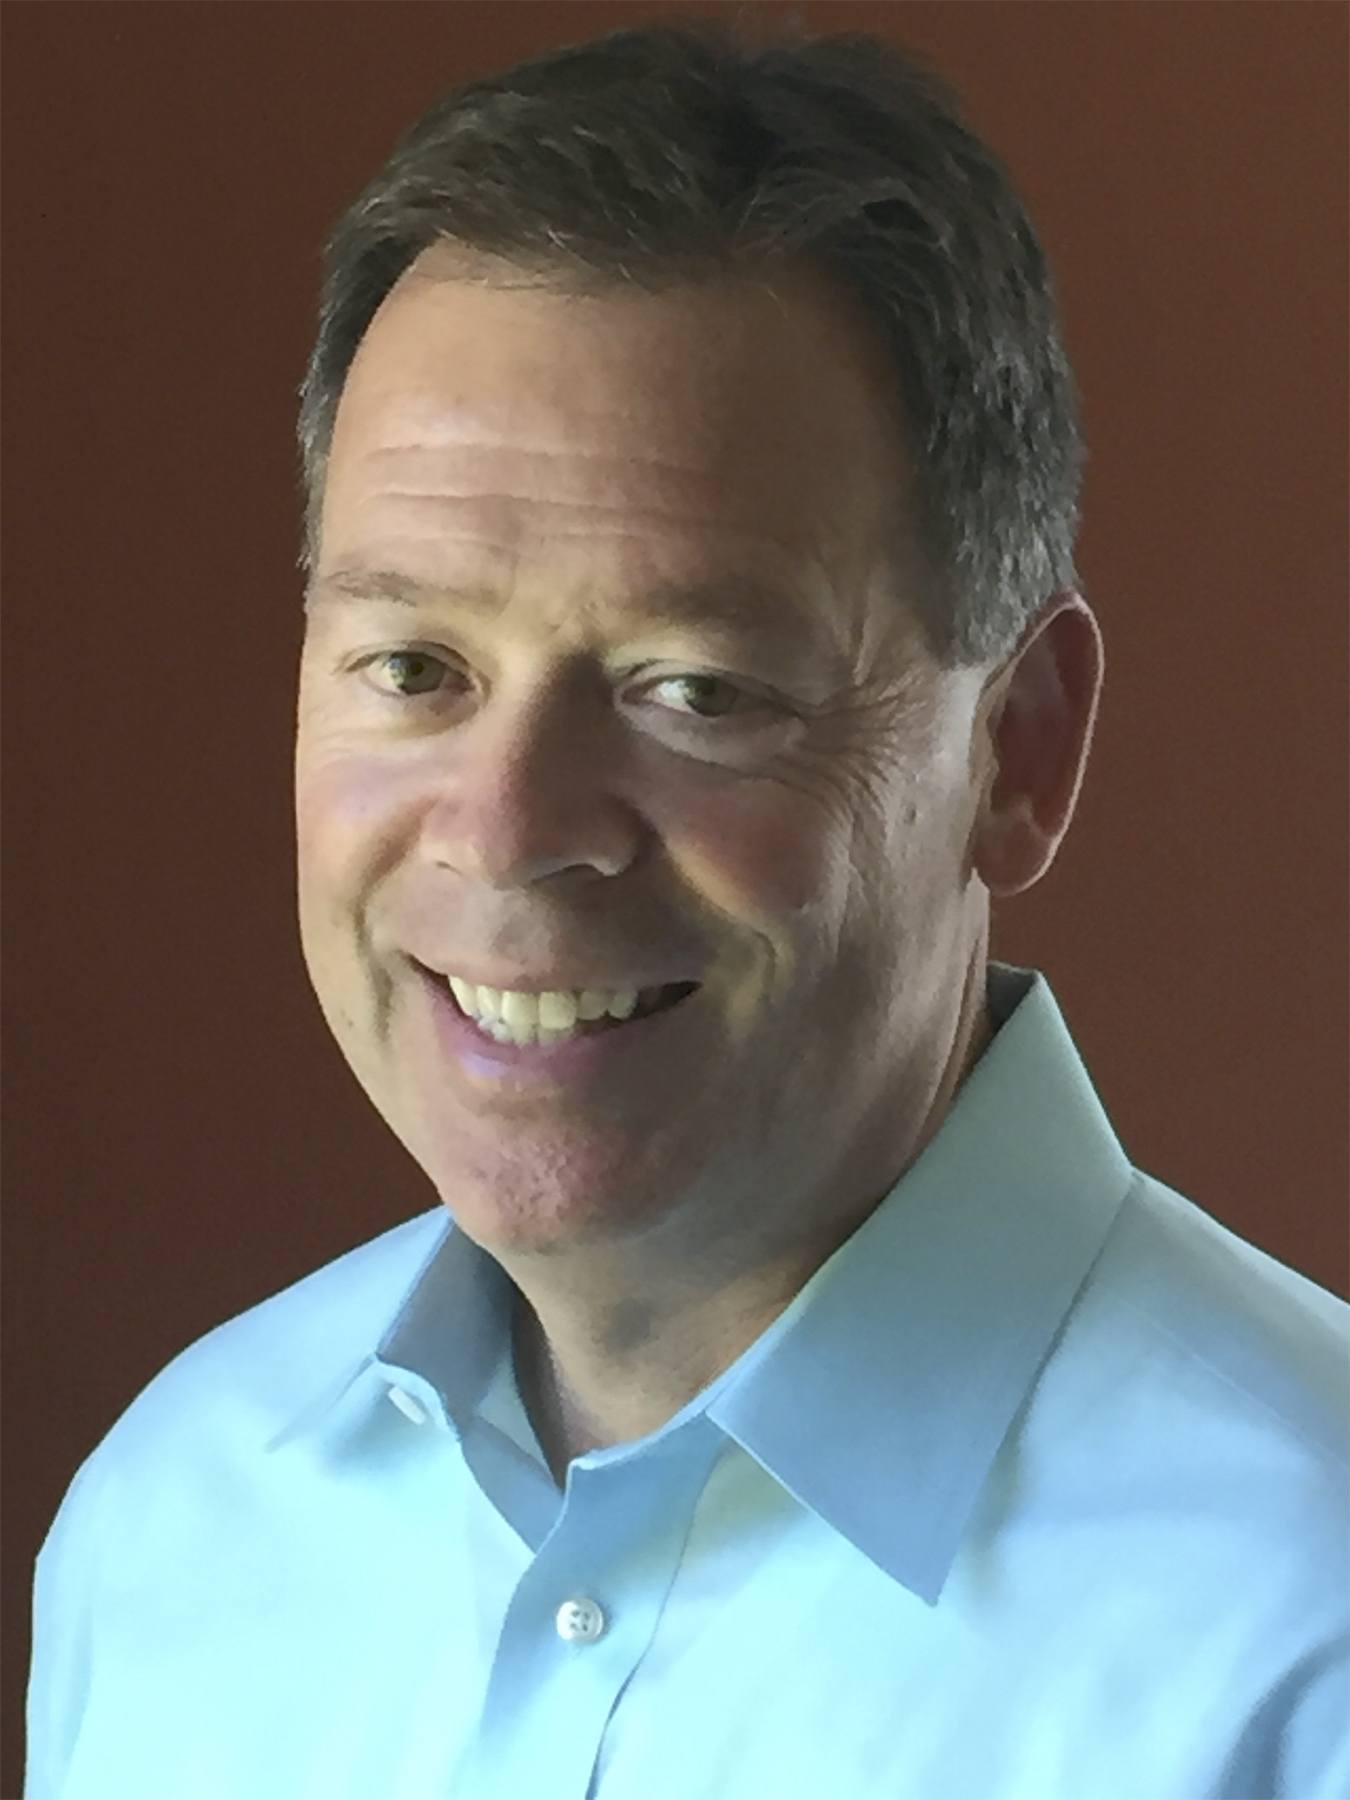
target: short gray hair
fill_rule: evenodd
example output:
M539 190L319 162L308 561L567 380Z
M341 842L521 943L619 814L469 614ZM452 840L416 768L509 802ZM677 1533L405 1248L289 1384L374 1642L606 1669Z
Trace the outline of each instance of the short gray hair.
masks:
M564 289L596 291L626 283L653 290L802 255L856 297L880 328L896 370L898 406L916 468L923 540L939 579L920 603L931 645L947 664L977 665L1003 658L1050 594L1078 584L1073 562L1082 456L1075 385L1062 343L1051 276L1042 246L1001 162L966 127L953 94L931 70L900 47L858 33L809 38L792 28L757 43L725 24L679 21L626 30L533 57L505 72L458 87L432 106L398 143L386 165L340 219L326 248L319 328L301 391L299 434L308 507L307 557L312 557L326 464L341 389L364 332L398 278L424 250L441 241Z

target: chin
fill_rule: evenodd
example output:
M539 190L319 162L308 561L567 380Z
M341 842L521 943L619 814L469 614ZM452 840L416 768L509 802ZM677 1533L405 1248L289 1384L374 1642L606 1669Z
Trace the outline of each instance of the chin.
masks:
M442 1201L460 1229L489 1256L509 1267L513 1258L552 1255L615 1241L633 1224L617 1198L613 1206L598 1205L594 1194L580 1196L552 1191L522 1189L504 1195L499 1189L486 1193L469 1192L462 1183L440 1190Z
M444 1125L439 1127L435 1146L403 1140L432 1183L445 1206L466 1234L490 1253L558 1249L615 1236L648 1225L672 1198L650 1167L640 1168L622 1137L597 1140L593 1133L577 1133L571 1142L521 1143L519 1136L510 1150L499 1150L495 1144L472 1144L463 1136L448 1144Z

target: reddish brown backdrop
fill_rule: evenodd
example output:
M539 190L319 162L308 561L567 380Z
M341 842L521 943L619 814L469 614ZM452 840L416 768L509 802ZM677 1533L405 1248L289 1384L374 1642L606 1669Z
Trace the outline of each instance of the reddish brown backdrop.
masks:
M289 736L300 619L291 403L308 343L320 237L411 118L443 86L536 49L667 10L635 4L13 4L6 9L7 752L7 1457L4 1795L17 1794L30 1560L74 1467L154 1371L202 1331L436 1198L347 1074L308 990L294 925ZM1319 4L837 4L800 8L816 27L879 29L934 57L1020 179L1058 268L1092 449L1081 563L1109 645L1104 709L1076 826L1047 881L997 918L996 953L1047 969L1129 1153L1243 1235L1342 1294L1350 1287L1345 1245L1346 9Z

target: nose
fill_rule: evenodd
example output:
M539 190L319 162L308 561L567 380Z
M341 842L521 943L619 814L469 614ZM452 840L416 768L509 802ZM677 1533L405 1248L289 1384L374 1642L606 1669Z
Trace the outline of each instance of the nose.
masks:
M489 700L475 717L454 727L436 764L436 792L423 824L425 851L435 864L497 889L525 888L572 869L613 876L627 868L639 853L644 829L637 813L615 788L622 764L611 704L598 696L556 689L511 700L503 696Z

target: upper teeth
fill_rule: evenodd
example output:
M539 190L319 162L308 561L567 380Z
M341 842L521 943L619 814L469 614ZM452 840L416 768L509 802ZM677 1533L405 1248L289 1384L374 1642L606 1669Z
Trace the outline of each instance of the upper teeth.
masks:
M533 1035L539 1028L548 1031L570 1031L579 1019L587 1022L609 1015L617 1019L629 1018L638 1005L639 991L631 988L605 991L593 989L531 993L472 984L452 975L447 979L463 1012L483 1022L498 1022L516 1036Z

